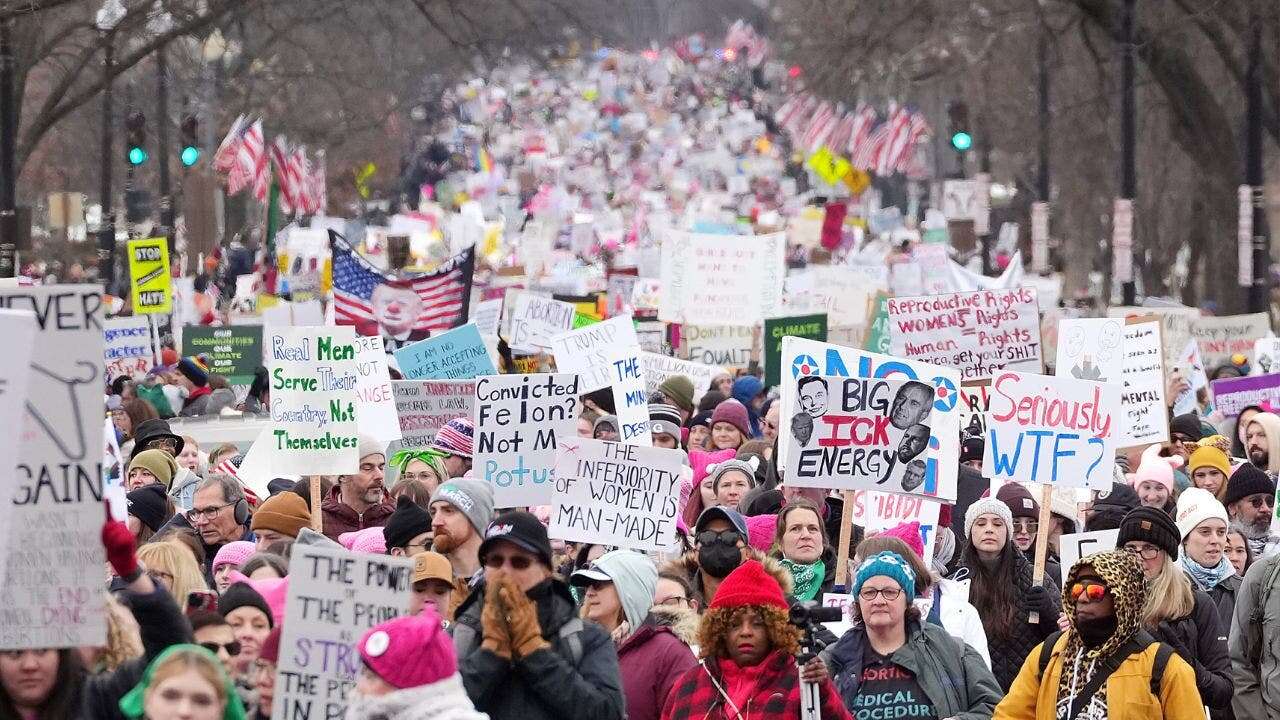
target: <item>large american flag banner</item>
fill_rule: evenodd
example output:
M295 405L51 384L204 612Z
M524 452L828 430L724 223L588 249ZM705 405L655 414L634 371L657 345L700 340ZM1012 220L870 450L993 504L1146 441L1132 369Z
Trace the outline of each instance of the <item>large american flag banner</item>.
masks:
M475 264L474 248L468 248L429 273L399 279L378 269L362 256L337 232L330 230L335 321L337 325L354 325L359 335L383 335L389 349L459 326L466 322ZM374 290L381 286L412 291L421 302L420 311L409 332L393 333L383 322L375 308Z

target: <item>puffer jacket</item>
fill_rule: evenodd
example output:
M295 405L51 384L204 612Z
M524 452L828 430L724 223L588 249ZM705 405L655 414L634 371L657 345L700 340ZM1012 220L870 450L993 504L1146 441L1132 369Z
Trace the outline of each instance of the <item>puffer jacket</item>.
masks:
M1243 580L1240 576L1232 574L1206 592L1216 608L1219 620L1219 628L1225 632L1230 630L1232 624L1237 595L1241 587Z
M1061 611L1061 601L1055 603L1057 610L1047 616L1040 612L1039 623L1033 624L1028 621L1032 609L1027 600L1032 583L1033 567L1020 553L1015 553L1015 560L1018 565L1015 582L1021 602L1008 637L994 637L984 622L992 671L1002 690L1007 691L1018 673L1023 661L1037 645L1058 629L1057 621ZM962 564L952 578L963 586L965 600L969 599L969 587L972 570ZM1043 584L1050 598L1056 600L1061 596L1055 580L1046 573Z
M914 600L914 605L919 609L922 618L931 619L934 608L934 602L938 603L937 616L942 626L955 638L967 644L977 652L987 667L991 668L991 662L985 629L977 611L967 600L967 589L962 589L954 580L940 579L934 585L929 595Z
M1280 720L1280 556L1273 556L1256 562L1250 567L1237 594L1229 644L1235 689L1233 708L1237 720Z
M658 720L672 687L683 674L699 664L690 646L696 645L699 618L692 610L654 607L641 626L618 646L618 660L625 697L628 720Z
M953 637L943 628L926 622L908 621L907 642L890 656L891 661L913 674L939 718L955 718L959 720L985 720L990 717L1001 696L1001 690L980 655L971 647ZM861 686L865 654L869 643L864 626L856 625L833 646L826 649L821 655L825 662L846 707L854 707Z
M451 628L461 676L468 695L480 712L487 713L492 720L623 720L624 701L616 651L612 640L602 626L590 621L578 621L582 630L569 633L576 626L569 623L577 620L573 598L565 582L552 577L527 593L535 602L542 635L552 646L519 659L509 661L482 647L481 611L484 603L485 585L482 581L459 608L457 619Z
M1227 649L1227 630L1219 626L1217 610L1209 596L1198 590L1193 590L1194 604L1191 614L1177 620L1162 622L1150 631L1154 638L1170 645L1193 669L1202 703L1213 711L1222 711L1230 706L1233 693L1230 661Z

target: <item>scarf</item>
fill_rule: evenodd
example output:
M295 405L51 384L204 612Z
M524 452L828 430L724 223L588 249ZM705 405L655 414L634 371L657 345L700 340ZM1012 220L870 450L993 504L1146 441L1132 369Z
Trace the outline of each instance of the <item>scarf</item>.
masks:
M1211 568L1204 567L1192 559L1185 551L1180 557L1179 561L1183 569L1191 578L1197 587L1206 592L1211 590L1224 580L1235 573L1234 567L1225 555L1221 556L1218 564Z
M364 696L353 690L349 692L346 720L484 720L487 716L475 710L462 685L461 677L456 673L449 677L427 685L396 691L377 697Z
M720 659L718 664L724 686L724 691L732 705L740 712L745 712L749 702L755 693L760 680L771 659L771 655L765 657L760 663L750 667L740 667L730 659L724 658Z
M793 594L798 600L807 601L816 599L825 577L825 566L821 559L811 564L799 564L782 557L780 561L790 574L793 580Z

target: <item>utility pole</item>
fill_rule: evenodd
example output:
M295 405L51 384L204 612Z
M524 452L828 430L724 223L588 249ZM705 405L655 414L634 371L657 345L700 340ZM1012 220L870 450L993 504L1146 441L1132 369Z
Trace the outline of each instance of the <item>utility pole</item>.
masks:
M171 256L174 252L174 240L173 235L174 213L170 182L170 122L168 102L167 60L165 47L161 45L156 51L157 85L157 155L159 178L159 217L160 227L157 234L169 238L169 249Z
M1136 305L1136 291L1133 248L1134 244L1134 200L1136 196L1136 171L1135 160L1136 150L1135 117L1136 113L1134 57L1135 53L1134 36L1136 0L1124 0L1122 23L1121 112L1121 191L1113 216L1113 234L1112 243L1114 279L1122 283L1122 305L1129 306Z
M1049 31L1046 23L1042 23L1038 51L1038 146L1039 162L1037 184L1037 201L1031 204L1031 227L1032 271L1045 273L1049 268L1049 241L1051 186L1050 170L1051 132L1050 104L1051 81L1049 71Z
M112 184L113 180L113 95L114 53L113 33L107 30L104 34L104 85L102 103L101 131L102 135L100 185L100 200L102 211L102 219L98 234L98 275L105 292L111 293L114 285L115 222Z
M1240 239L1240 282L1249 281L1248 303L1250 312L1267 312L1269 308L1268 268L1270 264L1264 194L1262 103L1263 88L1261 67L1262 47L1262 25L1255 12L1251 11L1249 56L1246 74L1245 187L1241 188L1242 214L1249 214L1248 222L1242 217ZM1243 265L1247 259L1249 267ZM1246 196L1249 202L1245 205Z
M16 262L18 231L16 200L15 154L16 126L14 88L15 69L12 42L12 18L0 19L0 278L13 278L16 274Z

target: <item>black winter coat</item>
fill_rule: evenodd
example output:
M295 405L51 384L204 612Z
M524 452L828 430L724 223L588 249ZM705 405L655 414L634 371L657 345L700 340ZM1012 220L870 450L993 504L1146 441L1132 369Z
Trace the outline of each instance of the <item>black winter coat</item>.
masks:
M1232 574L1206 593L1213 602L1217 610L1220 630L1225 634L1230 628L1233 621L1236 598L1244 578Z
M1234 690L1231 665L1227 644L1228 627L1220 626L1218 610L1208 595L1201 591L1194 590L1194 606L1190 615L1176 620L1160 622L1151 633L1155 638L1170 645L1193 668L1202 701L1213 712L1215 718L1228 717Z

